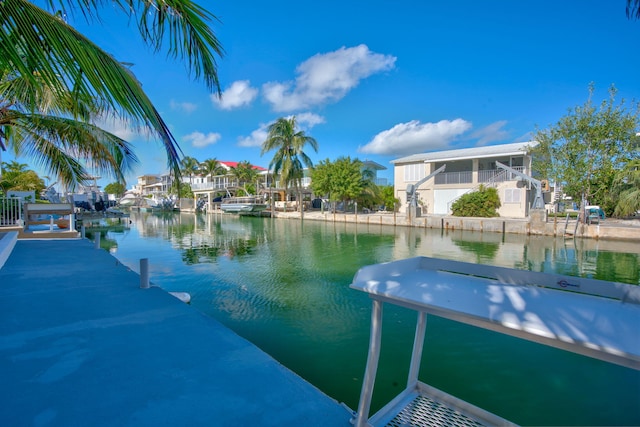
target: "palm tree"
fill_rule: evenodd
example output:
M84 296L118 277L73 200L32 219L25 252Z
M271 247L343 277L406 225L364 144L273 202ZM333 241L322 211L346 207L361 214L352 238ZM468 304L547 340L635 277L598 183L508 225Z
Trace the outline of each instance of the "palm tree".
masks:
M189 156L185 156L181 161L181 172L188 176L190 180L190 184L194 183L192 180L194 175L198 175L200 164L195 158Z
M640 0L627 0L626 12L628 18L633 18L640 19Z
M22 173L27 171L28 164L20 163L14 160L10 162L8 163L6 162L2 162L2 166L4 171L4 173L11 174L17 174Z
M640 159L635 159L629 161L616 175L613 182L613 190L618 196L618 198L614 213L615 216L622 217L632 215L640 211Z
M167 126L129 69L65 23L60 17L66 15L68 9L78 9L88 19L99 18L98 10L103 2L62 0L57 3L61 10L55 16L25 0L1 0L0 5L0 72L9 74L11 79L20 77L33 88L47 87L56 98L61 94L72 94L67 110L75 120L83 114L83 107L89 105L93 111L109 112L117 117L124 118L134 127L145 128L162 140L172 170L179 176L179 147ZM217 18L192 1L138 0L114 0L109 3L118 5L123 13L137 20L142 39L156 51L161 49L163 42L169 43L169 56L187 61L190 74L205 81L208 88L220 92L215 55L222 56L222 49L208 23ZM45 146L36 144L42 141L26 137L17 141L9 130L16 125L7 105L13 105L13 98L6 98L6 93L0 92L1 125L0 146L2 150L17 143L22 144L19 148L28 154L35 154L41 161L58 163L58 169L65 159L44 156ZM47 140L61 144L66 136L59 134L62 124L40 120L32 130L31 136L46 133L49 125L54 127L55 138ZM31 102L22 102L29 112L40 112L41 103L31 96ZM69 154L75 160L73 155L82 156L82 152ZM55 2L50 0L46 3L52 8ZM78 165L72 164L69 168L78 170Z
M227 170L218 162L216 158L211 158L207 159L200 164L200 170L203 176L214 176L224 174Z
M303 209L302 203L301 184L305 167L312 168L313 164L310 158L304 153L303 149L307 144L311 146L316 153L318 149L318 143L313 137L305 135L304 131L296 130L296 121L295 116L288 118L280 118L273 123L268 128L268 134L267 138L262 145L261 155L272 150L276 150L274 156L269 165L269 169L273 171L274 176L278 179L279 187L288 188L292 183L297 191L301 216Z
M258 173L254 167L250 162L246 161L240 161L236 166L231 168L231 173L238 181L238 186L243 188L247 194L251 193L247 190L246 185L247 183L251 183L258 177Z
M88 166L101 175L111 176L124 183L124 175L137 160L130 145L122 139L90 123L94 115L102 110L91 100L85 101L80 98L74 99L72 94L61 92L54 94L46 84L32 85L29 79L6 70L0 71L0 149L5 149L2 140L8 141L13 152L17 155L28 155L38 164L52 171L63 185L71 189L91 175L84 167Z

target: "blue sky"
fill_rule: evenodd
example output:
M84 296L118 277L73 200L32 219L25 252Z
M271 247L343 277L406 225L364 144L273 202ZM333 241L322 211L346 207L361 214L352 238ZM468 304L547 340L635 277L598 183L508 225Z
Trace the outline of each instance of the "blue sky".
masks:
M184 153L201 161L210 158L229 161L247 161L267 168L272 152L260 156L260 146L266 135L266 127L278 118L295 115L301 128L319 142L319 152L307 151L314 162L345 156L373 160L389 168L378 175L392 180L392 159L421 152L525 141L537 127L546 128L567 113L568 108L585 103L590 81L596 84L595 101L605 100L609 86L615 83L620 98L640 100L640 57L637 46L640 41L640 21L627 20L624 0L543 0L538 2L461 0L457 1L348 0L315 2L295 1L235 1L199 3L220 18L212 26L226 53L217 63L223 96L220 101L200 82L190 80L183 63L167 59L164 52L155 54L141 43L136 28L127 28L128 20L105 13L102 23L85 24L80 15L71 18L69 22L118 59L135 64L131 68L173 132ZM132 141L142 162L127 182L130 187L136 175L166 172L166 158L161 145L114 124L111 130Z

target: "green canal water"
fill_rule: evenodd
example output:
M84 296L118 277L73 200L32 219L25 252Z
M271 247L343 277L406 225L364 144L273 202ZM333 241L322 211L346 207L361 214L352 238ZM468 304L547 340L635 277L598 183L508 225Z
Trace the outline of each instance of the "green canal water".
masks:
M130 225L110 230L102 241L121 262L138 272L140 258L149 258L151 282L169 291L190 292L193 307L213 317L260 348L336 400L356 409L367 357L371 305L369 297L348 287L355 273L361 266L416 256L427 256L537 271L552 272L636 284L640 284L640 243L609 242L457 231L453 232L399 227L246 217L142 213L132 215ZM640 425L640 372L431 316L428 323L420 380L522 425ZM414 312L385 304L382 349L372 408L372 413L405 388L416 317Z

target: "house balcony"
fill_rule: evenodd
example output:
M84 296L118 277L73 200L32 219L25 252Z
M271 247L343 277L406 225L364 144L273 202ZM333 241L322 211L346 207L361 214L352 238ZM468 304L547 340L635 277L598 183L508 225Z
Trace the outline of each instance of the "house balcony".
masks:
M517 176L509 172L502 169L492 169L490 170L469 171L449 172L440 173L434 177L434 184L437 185L473 184L481 184L486 183L488 184L516 180ZM525 168L521 166L517 167L513 167L514 170L524 173Z

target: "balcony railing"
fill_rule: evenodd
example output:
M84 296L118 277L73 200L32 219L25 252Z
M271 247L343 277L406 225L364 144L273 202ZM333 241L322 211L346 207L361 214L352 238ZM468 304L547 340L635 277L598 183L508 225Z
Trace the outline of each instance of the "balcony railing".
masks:
M472 171L462 171L460 172L449 172L441 173L435 176L434 180L435 184L441 185L452 184L456 184L473 183L473 175Z
M228 187L232 187L237 185L237 181L231 181L227 182L219 182L221 183L216 182L196 183L191 184L191 188L195 191L216 190L223 190Z
M474 183L473 178L473 171L461 171L459 172L447 172L438 174L434 178L434 182L436 185L459 184L465 184ZM500 182L513 180L517 179L517 176L511 173L502 173L506 171L500 169L494 169L490 170L482 170L478 171L478 183ZM515 171L523 172L525 168L521 166L519 167L512 167Z
M518 177L512 173L506 171L502 169L494 169L490 170L484 170L478 171L478 183L495 182L502 182L516 180ZM519 172L524 172L524 167L520 166L515 166L511 168Z

